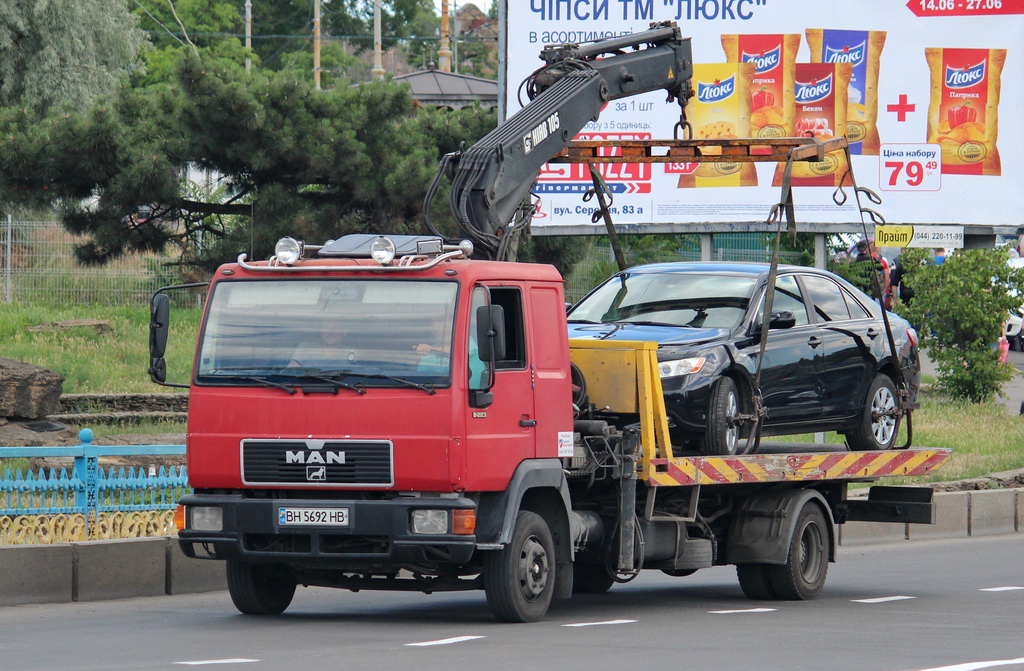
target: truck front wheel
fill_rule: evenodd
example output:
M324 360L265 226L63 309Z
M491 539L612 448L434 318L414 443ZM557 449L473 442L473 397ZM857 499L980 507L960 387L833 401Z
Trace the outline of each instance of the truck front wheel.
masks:
M520 511L517 517L511 541L500 550L487 552L484 557L484 580L486 597L493 614L499 620L505 622L534 622L543 618L551 602L555 580L555 555L553 539L548 525L541 516L530 511Z
M291 604L296 588L296 582L283 567L271 564L255 564L228 559L226 569L229 592L233 603L241 613L249 615L276 615L281 613Z

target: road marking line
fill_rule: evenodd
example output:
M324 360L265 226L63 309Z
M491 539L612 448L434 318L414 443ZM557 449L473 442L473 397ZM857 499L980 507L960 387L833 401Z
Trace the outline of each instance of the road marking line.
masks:
M404 644L407 646L421 647L453 644L473 640L485 638L484 636L460 636L451 638L429 641Z
M920 671L974 671L999 666L1024 665L1024 658L1018 658L1007 660L997 660L981 662L971 662L948 666L923 669Z
M1000 586L1002 587L983 588L978 591L991 592L1013 591L1016 590L1024 590L1024 586Z
M869 604L875 604L894 601L914 599L918 597L908 596L892 596L888 597L883 597L863 599L858 599L852 600L853 602Z
M721 610L707 611L711 614L730 614L753 613L762 613L773 612L778 609L773 608L762 607L758 608L741 609L729 610Z
M595 622L588 622L566 624L560 625L564 627L584 627L608 625L614 625L632 623L638 622L638 620L632 619L618 619L620 620L615 620Z
M195 661L185 661L175 662L176 665L202 665L225 664L248 663L261 661L256 659L240 658L235 658L233 659L203 660Z

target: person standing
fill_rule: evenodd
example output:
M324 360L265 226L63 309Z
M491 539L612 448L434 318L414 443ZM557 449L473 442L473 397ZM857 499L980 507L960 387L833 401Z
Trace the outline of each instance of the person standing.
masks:
M881 292L887 308L889 303L890 283L890 270L888 261L877 252L872 239L861 239L857 244L857 255L854 262L861 265L861 274L866 284L858 285L870 295L875 294L871 289L873 283L872 279L877 271L881 273Z

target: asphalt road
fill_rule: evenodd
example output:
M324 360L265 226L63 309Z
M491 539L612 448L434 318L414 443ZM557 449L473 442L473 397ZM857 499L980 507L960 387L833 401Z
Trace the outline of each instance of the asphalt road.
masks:
M983 668L1024 669L1024 534L989 538L843 549L820 599L810 602L751 602L742 596L731 568L708 569L686 578L672 578L650 571L604 595L579 596L568 602L556 602L545 621L527 625L498 624L492 620L481 592L430 595L302 589L284 616L264 619L237 615L225 593L74 604L23 606L0 609L0 666L7 671L39 669L171 669L204 666L247 669L369 670L394 669L543 669L588 670L657 669L887 671L921 670L970 671Z

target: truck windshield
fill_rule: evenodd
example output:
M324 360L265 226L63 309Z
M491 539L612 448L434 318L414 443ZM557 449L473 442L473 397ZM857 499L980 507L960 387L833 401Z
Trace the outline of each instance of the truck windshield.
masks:
M451 376L451 351L457 283L448 281L371 279L264 279L220 281L213 289L201 338L196 374L197 384L245 386L268 386L267 382L290 385L338 382L337 388L448 386Z

